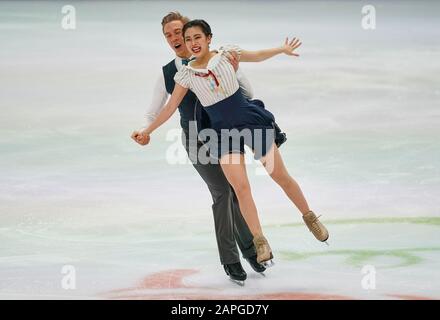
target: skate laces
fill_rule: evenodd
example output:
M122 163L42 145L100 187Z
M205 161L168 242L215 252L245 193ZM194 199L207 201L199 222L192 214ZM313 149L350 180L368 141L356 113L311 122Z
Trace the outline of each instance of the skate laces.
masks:
M319 219L320 216L317 217L313 220L312 225L316 232L320 232L322 231L318 223L320 222Z
M265 244L266 242L264 238L262 237L260 237L256 239L255 244L255 245L259 247Z
M312 219L304 219L308 222L307 225L308 225L311 232L316 232L318 233L323 231L319 225L320 222L319 219L322 215L316 216L313 212L308 214L312 215Z
M256 249L259 254L263 254L265 251L265 246L269 247L268 246L267 240L263 237L265 236L262 236L255 239L255 243Z

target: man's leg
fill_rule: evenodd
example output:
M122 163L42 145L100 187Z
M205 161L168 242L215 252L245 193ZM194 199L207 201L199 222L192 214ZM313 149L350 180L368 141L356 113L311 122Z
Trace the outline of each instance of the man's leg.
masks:
M221 264L232 264L240 261L239 255L235 241L231 201L232 203L232 194L229 185L224 177L222 177L222 172L220 166L215 164L208 164L204 165L200 164L193 164L194 167L205 182L211 194L213 202L212 207L217 244L219 252Z
M208 163L204 165L198 162L193 164L194 167L205 182L211 194L213 201L212 209L214 218L214 222L216 237L220 258L221 264L231 264L239 262L240 259L235 240L234 234L243 231L243 226L240 225L239 230L235 231L234 222L236 214L233 210L233 197L235 196L219 164ZM247 231L250 235L251 239L249 248L247 248L245 243L239 240L239 244L240 248L251 252L255 252L250 232L248 228ZM196 159L195 154L190 154L189 141L183 134L182 141L191 159ZM197 144L197 153L202 145ZM245 251L247 256L252 254ZM241 224L245 223L240 221Z

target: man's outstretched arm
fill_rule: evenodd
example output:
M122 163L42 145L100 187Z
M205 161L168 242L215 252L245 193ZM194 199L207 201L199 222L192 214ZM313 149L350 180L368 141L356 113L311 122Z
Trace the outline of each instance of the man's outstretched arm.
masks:
M169 96L168 92L166 90L165 84L165 80L162 72L157 79L154 87L153 96L151 100L150 104L146 109L144 116L144 122L141 128L147 128L157 117L157 116L161 111L165 105Z

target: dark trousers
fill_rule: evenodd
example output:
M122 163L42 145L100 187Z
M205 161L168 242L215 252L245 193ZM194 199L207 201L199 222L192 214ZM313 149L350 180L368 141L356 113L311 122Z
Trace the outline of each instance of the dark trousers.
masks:
M182 133L182 142L196 170L205 182L211 194L213 202L212 208L214 219L215 231L221 264L229 264L236 263L240 261L236 243L245 259L256 254L255 248L253 242L253 237L240 211L238 200L233 189L225 177L221 168L220 164L216 163L203 164L197 161L197 156L194 149L189 148L188 134ZM197 153L200 149L205 147L199 142L197 142Z

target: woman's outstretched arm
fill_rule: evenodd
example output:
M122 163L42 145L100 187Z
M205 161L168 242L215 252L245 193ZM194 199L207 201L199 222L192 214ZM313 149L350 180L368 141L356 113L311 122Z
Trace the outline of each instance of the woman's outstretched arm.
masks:
M148 144L149 140L149 136L153 131L159 127L171 117L174 113L180 104L186 94L188 89L176 83L172 94L169 100L157 117L148 127L134 132L131 137L137 142L143 145Z
M180 104L186 94L188 89L176 83L175 82L175 87L169 100L163 109L157 117L154 122L150 124L150 126L146 128L145 133L150 134L159 127L171 117L174 113Z
M274 56L279 54L284 53L291 56L298 56L300 55L294 52L302 43L296 37L291 40L287 38L282 46L275 48L252 51L242 50L240 60L242 62L258 62L266 60Z

